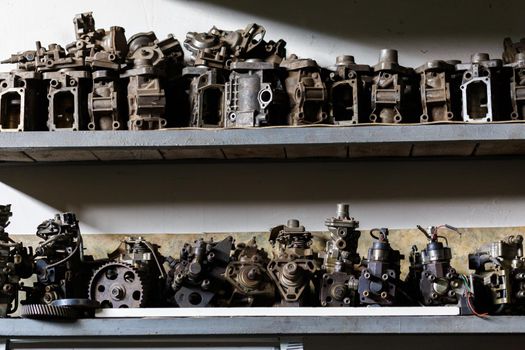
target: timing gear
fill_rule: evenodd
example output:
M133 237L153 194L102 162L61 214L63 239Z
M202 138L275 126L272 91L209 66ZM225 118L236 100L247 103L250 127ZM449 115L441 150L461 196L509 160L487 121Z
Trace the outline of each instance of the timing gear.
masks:
M145 280L139 271L129 264L116 262L109 262L98 269L94 274L89 284L89 298L98 302L102 308L139 308L145 306Z

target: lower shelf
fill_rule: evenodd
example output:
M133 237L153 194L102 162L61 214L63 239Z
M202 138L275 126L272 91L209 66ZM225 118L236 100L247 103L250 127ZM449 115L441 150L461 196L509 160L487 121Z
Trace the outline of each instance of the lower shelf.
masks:
M344 316L340 317L298 316L272 317L192 317L170 318L135 318L121 319L115 318L78 320L73 322L56 322L21 319L0 319L0 337L9 338L44 337L93 337L106 336L110 337L149 336L197 336L210 335L223 336L236 335L249 336L267 335L284 336L300 335L389 334L525 334L525 316L497 316L482 318L471 316Z

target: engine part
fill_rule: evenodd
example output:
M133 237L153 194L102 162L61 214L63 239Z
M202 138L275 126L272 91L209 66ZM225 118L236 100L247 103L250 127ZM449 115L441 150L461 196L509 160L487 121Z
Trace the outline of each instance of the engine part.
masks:
M21 317L25 318L34 319L46 320L51 319L78 319L83 315L75 308L57 306L46 304L27 304L21 306Z
M37 41L36 60L36 66L37 72L42 72L43 81L47 87L48 109L48 115L47 126L50 131L67 130L71 130L75 131L87 128L88 119L87 108L87 96L90 90L91 76L85 65L84 57L75 55L68 53L58 44L52 44L46 49Z
M253 58L261 59L278 65L286 55L285 42L284 40L265 42L264 37L266 32L265 28L252 22L244 30L228 31L222 30L214 27L206 33L189 32L184 43L185 48L191 52L191 60L193 66L206 66L212 68L224 69L229 67L232 62L245 60Z
M283 306L301 306L314 304L316 297L316 287L315 285L316 275L319 270L319 265L315 259L313 251L310 247L312 243L312 234L306 231L304 226L300 225L299 220L291 219L284 225L277 226L271 229L269 241L273 248L277 245L278 251L273 257L268 265L268 271L276 285L281 299L280 304Z
M42 79L41 74L35 71L35 51L28 51L10 56L12 58L2 61L2 63L17 63L17 69L7 72L0 73L0 131L36 131L45 130L45 124L42 117L40 107L43 101L41 92L42 86Z
M525 120L525 52L520 52L515 55L515 61L506 65L508 67L512 70L510 84L510 90L512 110L510 114L510 119L515 120Z
M183 51L178 41L170 34L164 41L159 41L153 32L139 33L131 37L128 42L129 52L127 58L131 67L120 76L129 79L127 91L128 97L129 114L128 129L133 130L151 130L164 128L168 122L165 118L166 95L163 85L167 79L171 78L168 73L173 73L174 67L180 65L183 59Z
M350 125L359 123L360 118L369 115L370 97L369 85L371 72L370 66L355 63L354 57L349 55L337 56L335 66L330 69L329 78L329 88L330 116L333 120L335 124L344 125Z
M500 59L490 59L489 55L485 53L478 53L471 56L471 62L458 64L456 65L456 69L463 74L462 81L460 88L462 93L462 116L464 122L488 122L505 119L511 113L506 109L510 104L510 86Z
M26 248L20 243L13 241L5 230L10 223L9 219L12 215L11 209L11 205L0 205L0 317L5 317L17 310L19 300L18 295L22 287L20 280L28 278L32 275L32 250Z
M95 28L95 22L91 12L76 15L73 21L75 26L76 41L67 46L68 53L85 58L85 64L92 69L92 79L91 90L87 96L89 119L88 130L118 130L122 126L125 107L125 91L123 91L119 77L119 72L124 62L128 49L124 28L115 26L107 30Z
M286 124L286 119L282 118L287 115L287 94L283 87L279 74L277 65L269 62L249 60L242 62L233 62L230 67L232 71L230 75L229 80L225 85L224 104L225 127L254 127L268 125L281 125Z
M90 120L88 127L89 130L120 130L123 126L123 121L124 117L122 111L126 107L122 104L126 97L117 73L109 70L97 70L92 73L92 90L88 96L88 109Z
M505 239L482 246L474 253L469 255L469 268L475 271L474 280L474 295L475 303L479 308L483 308L492 313L498 313L519 312L524 310L525 302L525 259L523 256L523 238L520 234L516 236L509 236Z
M358 284L358 290L361 304L367 304L387 306L397 304L402 299L400 295L402 292L400 288L400 261L405 257L397 250L392 249L388 240L388 228L372 229L369 234L376 240L368 251L368 255L367 259L362 261L363 266ZM377 232L377 236L373 233Z
M420 123L430 122L451 121L458 117L460 112L457 108L461 97L458 93L459 89L458 73L456 75L455 66L461 61L448 61L436 60L429 61L415 70L420 76L420 87L422 111L420 118Z
M425 249L418 253L416 246L413 246L410 258L410 272L407 278L407 285L411 285L415 295L424 305L434 305L457 304L459 296L462 296L462 282L456 271L450 264L452 257L452 253L447 241L445 237L438 235L438 230L443 227L451 229L460 234L458 230L448 224L441 226L433 226L426 230L419 226L417 227L425 236L429 241ZM443 239L447 243L446 247L438 240Z
M525 53L525 38L521 38L518 42L513 42L511 38L505 38L503 43L504 49L503 56L502 54L503 62L506 64L512 63L516 61L516 58L517 54L521 53Z
M360 223L349 216L349 204L337 204L337 215L326 220L325 224L328 228L330 232L330 238L326 243L325 251L319 253L319 258L323 259L322 268L324 272L320 285L320 302L322 306L354 306L358 304L357 291L358 274L353 265L360 263L360 257L357 251L359 238L361 233L357 229Z
M255 237L246 244L242 243L237 245L224 274L225 278L233 287L233 292L228 302L228 306L271 306L275 304L275 286L267 271L267 267L269 260L267 252L262 249L258 249Z
M293 55L281 63L281 67L286 69L285 87L289 97L290 108L288 116L288 125L298 125L328 123L330 122L327 105L327 91L326 86L321 76L321 69L315 60L309 59L300 59Z
M129 237L124 239L116 250L108 255L110 261L94 272L89 283L88 294L91 300L97 301L104 308L136 308L148 306L160 306L163 297L166 275L163 265L164 259L158 251L159 246L151 243L141 237L133 238Z
M201 67L185 67L183 70L183 76L190 81L188 96L191 114L190 126L195 127L222 127L224 124L223 116L224 88L226 72L225 70L200 66Z
M220 300L224 300L226 295L231 295L227 289L228 284L225 280L223 276L230 261L230 252L233 248L233 237L227 237L221 241L215 243L213 240L207 241L200 239L195 241L193 245L186 243L181 250L180 259L176 260L172 258L167 258L171 268L168 274L168 289L173 292L173 296L169 299L171 303L175 304L181 307L206 307L217 305Z
M400 123L407 120L408 116L414 113L414 107L417 101L413 97L415 88L414 84L415 74L412 68L402 67L398 62L398 50L384 49L380 51L379 62L373 68L373 75L371 91L371 113L368 119L373 123Z
M99 263L94 261L92 256L84 255L83 241L75 214L71 213L56 214L53 219L47 220L38 226L36 235L44 240L35 248L34 267L37 279L33 286L28 292L28 297L26 305L41 304L49 306L55 301L61 299L85 299L87 287L90 275ZM44 306L36 309L50 310Z

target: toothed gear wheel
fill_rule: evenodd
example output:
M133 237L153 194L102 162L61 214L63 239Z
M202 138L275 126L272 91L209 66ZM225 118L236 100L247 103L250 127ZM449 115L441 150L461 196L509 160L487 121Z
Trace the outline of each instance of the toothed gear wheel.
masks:
M100 267L93 275L89 284L89 299L99 302L101 308L139 308L144 306L145 302L144 293L145 295L145 287L144 278L140 272L132 266L124 263L114 262L110 262Z
M63 307L50 305L46 304L29 304L21 306L21 317L25 318L36 319L73 319L80 318L81 314L75 309L67 307Z

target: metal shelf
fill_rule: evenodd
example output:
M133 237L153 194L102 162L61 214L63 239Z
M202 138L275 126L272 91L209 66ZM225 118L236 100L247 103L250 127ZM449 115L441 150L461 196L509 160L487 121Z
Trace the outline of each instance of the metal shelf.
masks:
M173 318L115 319L85 319L72 322L58 322L21 319L0 319L0 337L8 338L57 337L80 336L84 337L113 336L162 336L243 335L248 336L269 335L278 336L336 334L344 335L348 334L478 334L482 333L503 334L525 334L525 317L515 316L496 316L482 319L474 316L404 316L392 317L388 316L364 317L295 317L229 317Z
M461 156L525 155L525 123L503 123L497 124L380 125L366 126L348 126L279 127L244 129L181 129L150 131L84 131L0 133L0 162L45 162L92 161L97 162L121 160L150 160L211 159L258 159L336 158Z

